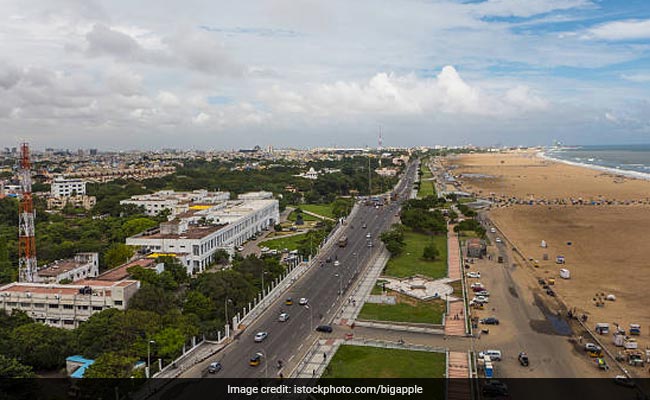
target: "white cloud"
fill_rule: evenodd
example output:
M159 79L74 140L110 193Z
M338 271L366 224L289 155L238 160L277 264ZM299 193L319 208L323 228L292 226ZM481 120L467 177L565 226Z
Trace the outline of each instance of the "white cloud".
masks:
M594 4L590 1L586 0L523 0L489 0L478 3L468 5L473 11L482 15L489 16L508 17L512 16L521 17L528 17L558 10L564 10L588 6Z
M584 36L586 38L592 38L610 40L622 40L645 39L650 38L650 19L646 20L635 20L615 21L602 24L588 30Z
M621 78L628 81L640 83L650 82L650 73L636 73L634 74L623 74L622 73Z

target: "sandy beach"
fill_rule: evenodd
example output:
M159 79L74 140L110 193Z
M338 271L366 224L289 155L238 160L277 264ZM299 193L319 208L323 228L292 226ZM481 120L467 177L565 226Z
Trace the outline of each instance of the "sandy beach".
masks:
M631 323L642 324L642 335L638 338L640 350L650 346L650 318L644 296L650 286L650 248L647 244L648 228L650 224L650 205L645 204L650 196L650 182L601 172L542 159L530 152L525 153L465 155L444 161L447 166L456 165L453 171L462 183L463 190L493 197L549 199L601 199L599 206L566 203L562 205L523 205L503 204L490 210L489 215L509 240L523 252L526 257L534 259L540 268L532 268L532 273L541 278L559 277L559 269L564 267L570 270L572 275L570 280L557 279L556 290L566 303L589 316L588 324L591 328L597 322L619 323L626 331ZM616 295L616 301L605 301L604 307L597 307L593 299L600 293ZM557 255L566 256L566 266L561 266L554 262ZM547 241L548 248L541 248L541 240ZM606 343L612 344L611 337L602 337ZM614 352L623 349L610 346ZM486 179L475 174L492 176ZM467 178L459 174L472 174ZM617 202L630 205L613 205ZM544 254L548 254L548 260L544 260Z

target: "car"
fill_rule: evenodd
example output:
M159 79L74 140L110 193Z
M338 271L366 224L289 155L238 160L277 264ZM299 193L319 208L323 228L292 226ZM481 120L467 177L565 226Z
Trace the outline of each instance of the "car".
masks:
M483 287L482 283L478 282L475 282L470 285L471 288Z
M299 305L307 305L308 303L308 299L303 297L299 299Z
M337 260L335 261L334 262L334 266L339 266L340 264L341 263Z
M595 344L590 342L589 342L585 344L584 349L586 351L592 351L597 352L601 351L601 348Z
M335 277L339 277L339 274L337 273L334 274Z
M279 315L278 320L280 322L286 322L289 318L289 314L285 312L283 312Z
M240 252L244 251L244 247L243 246L239 246L235 249L239 252Z
M481 319L479 322L483 324L490 325L499 325L499 321L497 318L493 317L486 317L488 318Z
M496 228L492 227L490 229L491 234L492 233L496 233Z
M632 388L636 386L635 382L630 378L626 376L622 375L618 375L614 378L614 383L618 384L618 385L627 387Z
M367 228L367 224L365 222L362 226L363 229L366 229Z
M501 238L499 237L498 237L495 239L496 243L503 243Z
M263 356L263 354L259 352L257 352L250 358L249 363L250 366L258 366L261 364L261 360Z
M331 257L327 257L326 259L326 263L330 263L332 262L332 258Z
M466 276L469 278L480 278L481 276L480 272L467 272Z
M486 350L479 352L478 357L480 358L484 358L485 356L489 356L491 361L501 361L502 357L502 354L500 350Z
M264 341L268 336L268 333L263 331L264 332L259 332L255 335L254 340L254 341L259 343L260 342Z
M366 238L369 238L367 239L371 238L371 234L369 233L368 233L366 234Z
M543 286L544 285L546 285L546 281L545 280L540 278L539 280L538 278L538 283Z
M331 333L333 330L331 326L329 325L319 325L316 329L316 331L321 332L327 333Z
M481 286L476 286L478 287L474 287L473 286L472 291L476 293L481 292L486 290L485 288Z
M488 297L490 296L490 292L486 290L482 290L474 293L476 294L474 295Z
M215 373L219 372L222 368L222 364L219 362L213 362L209 365L208 369L208 373Z
M547 295L548 295L552 297L555 297L556 294L555 293L552 289L549 289L546 291Z
M475 296L472 300L473 302L478 303L487 303L489 302L489 298L484 296Z
M368 241L367 243L367 247L370 248L374 247L373 246L373 245L372 241Z
M293 299L290 297L285 300L285 305L289 306L293 305Z
M526 367L529 366L529 360L527 354L524 352L520 352L518 356L518 359L521 365Z

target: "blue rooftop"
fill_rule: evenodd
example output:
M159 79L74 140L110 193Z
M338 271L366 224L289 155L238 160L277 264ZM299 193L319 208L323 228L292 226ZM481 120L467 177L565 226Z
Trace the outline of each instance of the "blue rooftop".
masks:
M76 378L83 378L84 375L87 368L95 362L95 360L85 358L79 355L72 356L66 357L66 361L68 361L83 364L73 372L69 377Z

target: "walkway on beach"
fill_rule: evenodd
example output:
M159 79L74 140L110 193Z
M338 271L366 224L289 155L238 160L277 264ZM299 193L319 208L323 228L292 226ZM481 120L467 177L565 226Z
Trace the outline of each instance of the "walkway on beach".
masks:
M464 304L462 300L460 301L450 301L448 304L449 311L445 319L445 335L452 335L465 336L465 325ZM460 256L460 250L458 237L453 230L454 225L449 225L448 230L448 277L453 281L462 279L462 268Z

